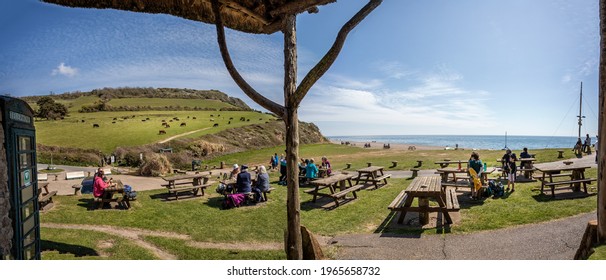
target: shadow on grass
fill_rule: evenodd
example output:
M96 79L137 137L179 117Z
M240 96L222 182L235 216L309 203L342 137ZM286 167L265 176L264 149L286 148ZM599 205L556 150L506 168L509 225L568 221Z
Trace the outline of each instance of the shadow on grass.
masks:
M77 257L92 256L99 256L96 250L91 248L78 245L75 245L57 242L45 240L41 240L41 251L57 251L61 254L72 254Z
M401 214L398 212L391 212L373 233L379 233L383 237L410 238L420 238L425 233L431 233L440 234L451 233L451 225L446 223L444 215L441 213L435 213L434 215L430 215L430 223L426 225L421 225L419 222L419 214L416 212L407 212L402 224L398 224L398 218Z
M204 197L199 191L197 195L193 195L193 191L192 193L182 194L179 195L178 200L174 194L164 193L153 194L149 196L152 199L158 199L162 201L163 202L168 202L189 200L196 199Z
M531 196L538 202L546 202L546 203L560 200L575 199L579 199L586 198L592 196L597 195L597 193L587 193L580 191L578 191L556 192L554 197L551 196L551 192L549 191L547 193L539 193L535 195Z

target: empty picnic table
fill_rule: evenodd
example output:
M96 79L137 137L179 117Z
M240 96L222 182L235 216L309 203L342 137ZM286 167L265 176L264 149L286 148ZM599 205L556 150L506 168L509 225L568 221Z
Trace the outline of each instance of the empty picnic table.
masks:
M49 192L48 187L49 183L47 182L38 182L38 203L40 211L45 211L53 207L54 205L52 198L54 196L58 193L55 191Z
M583 186L583 191L587 194L587 184L590 184L598 179L594 178L585 178L585 170L591 168L589 165L561 165L559 165L548 167L536 167L537 171L542 172L542 177L538 178L541 183L541 193L543 193L545 187L551 188L552 197L555 197L555 187L561 185L567 185L575 191L580 191L581 183ZM565 178L565 180L558 180L554 181L554 178Z
M334 201L337 208L340 204L340 200L349 200L357 198L356 191L363 187L363 185L352 185L352 181L353 175L349 174L336 174L328 177L311 181L311 183L315 187L312 189L304 191L309 194L313 195L312 202L316 202L317 196L331 197ZM324 189L328 189L330 193L323 193L319 191ZM351 199L347 198L347 194L351 192L353 196Z
M167 181L167 183L161 185L167 188L169 195L174 194L177 201L178 200L179 194L182 193L188 192L195 196L200 192L202 197L204 194L204 189L213 184L209 180L211 175L199 174L189 174L187 175L182 175L166 177L162 177L163 180Z
M459 160L453 161L449 160L445 160L443 161L437 161L433 163L438 164L439 164L441 168L445 168L449 166L451 164L457 163L458 165L458 169L462 169L462 163L468 164L466 163L469 161L465 160Z
M379 184L382 180L384 185L388 185L387 178L391 178L391 174L384 174L383 169L385 168L381 166L371 166L357 170L358 174L356 181L356 186L361 182L365 183L369 183L369 182L373 184L375 189L379 188Z
M455 190L453 188L447 189L442 189L440 177L434 176L429 177L418 177L414 179L406 190L401 191L388 207L388 209L394 212L401 212L397 222L400 224L403 223L405 216L407 212L419 212L419 221L423 226L429 222L428 216L430 212L441 212L446 220L447 224L452 224L452 219L449 213L459 211L459 205ZM433 206L429 206L429 198L436 200L438 207ZM412 205L414 198L418 198L418 206L414 207Z

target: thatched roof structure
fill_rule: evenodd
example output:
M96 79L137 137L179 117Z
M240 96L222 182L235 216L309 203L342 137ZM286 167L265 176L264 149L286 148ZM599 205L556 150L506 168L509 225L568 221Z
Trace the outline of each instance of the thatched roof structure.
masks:
M314 13L318 11L317 6L336 2L336 0L218 0L222 4L221 11L223 25L229 28L249 33L259 33L270 34L281 30L284 25L284 15L307 12ZM71 7L93 8L104 9L114 9L138 12L168 14L187 19L208 23L215 23L215 19L211 5L210 0L41 0L45 2Z

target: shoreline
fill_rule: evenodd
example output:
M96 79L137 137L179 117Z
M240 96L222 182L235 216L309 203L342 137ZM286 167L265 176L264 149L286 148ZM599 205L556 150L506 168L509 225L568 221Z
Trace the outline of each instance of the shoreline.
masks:
M393 143L389 143L390 147L390 149L395 150L409 150L410 147L414 147L415 150L444 150L444 147L435 146L419 145L413 144ZM383 146L388 143L382 142L372 141L369 149L383 149ZM350 145L363 148L365 144L370 142L365 142L347 141ZM341 141L334 140L330 140L331 143L340 145ZM465 149L460 149L463 150Z

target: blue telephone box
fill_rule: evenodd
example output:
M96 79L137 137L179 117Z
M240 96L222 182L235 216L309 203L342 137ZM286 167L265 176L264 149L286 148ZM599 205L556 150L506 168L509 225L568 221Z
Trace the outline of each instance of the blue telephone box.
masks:
M30 106L22 100L5 96L0 96L0 112L3 135L0 134L0 138L3 137L3 146L0 151L0 160L6 168L0 168L0 172L7 174L0 174L0 178L6 178L6 181L0 179L0 200L9 201L10 207L0 202L5 207L0 207L0 218L5 222L10 219L12 226L12 240L9 241L5 230L0 238L0 259L15 259L19 260L40 259L40 237L38 195L36 147L34 120L34 113Z

